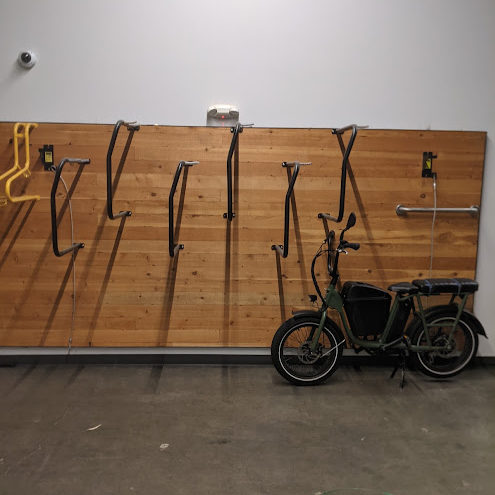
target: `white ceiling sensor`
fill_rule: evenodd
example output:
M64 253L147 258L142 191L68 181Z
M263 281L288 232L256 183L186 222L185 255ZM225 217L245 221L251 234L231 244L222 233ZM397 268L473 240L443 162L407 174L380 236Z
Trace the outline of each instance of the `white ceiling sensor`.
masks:
M224 104L216 104L209 107L207 111L207 126L214 126L229 127L235 125L239 120L239 110L236 106L232 105Z

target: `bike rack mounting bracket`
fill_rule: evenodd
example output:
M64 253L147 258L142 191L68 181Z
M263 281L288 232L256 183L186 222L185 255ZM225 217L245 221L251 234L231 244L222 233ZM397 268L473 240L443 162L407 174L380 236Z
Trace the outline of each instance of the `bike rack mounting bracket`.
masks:
M114 215L113 210L113 194L112 171L112 156L119 131L123 124L130 132L140 131L140 125L135 122L127 122L123 120L118 120L114 127L107 154L106 166L107 178L107 215L112 220L126 216L131 216L132 212L128 210L122 211Z
M283 162L282 167L286 168L290 167L294 167L294 171L292 174L291 178L286 195L285 202L284 227L284 245L277 245L275 244L271 246L271 249L277 251L283 259L288 256L289 232L290 208L290 202L296 180L299 173L300 166L311 165L311 162L301 162L295 161L293 162Z
M176 243L174 241L174 197L178 183L182 170L186 167L192 166L201 162L197 161L180 161L177 167L169 195L169 253L171 257L175 256L179 250L184 249L184 244Z
M235 127L231 127L232 138L227 158L227 167L226 171L227 175L227 212L222 216L230 221L235 217L235 212L233 212L232 173L232 158L236 149L238 145L238 135L242 132L244 127L251 127L255 124L245 124L237 123Z
M60 257L70 252L84 247L84 243L80 242L78 243L74 243L69 247L60 251L58 244L58 234L57 229L58 225L57 221L56 204L56 193L62 170L66 163L76 163L80 165L86 165L90 163L90 159L67 158L63 158L54 170L55 175L51 191L51 215L52 237L52 241L53 251L56 256Z
M14 148L14 165L8 170L0 176L0 181L7 178L5 185L5 197L0 198L0 206L4 206L8 204L8 202L15 203L30 201L36 201L40 199L40 195L34 195L12 196L11 191L12 182L22 175L26 178L29 178L31 174L30 170L30 132L34 129L38 127L38 123L23 123L17 122L14 126L13 140ZM19 164L19 139L24 140L25 156L25 162L22 168Z
M339 223L342 221L344 215L346 187L347 169L349 157L351 153L358 130L366 128L369 126L359 126L355 124L352 124L344 127L332 129L332 134L337 135L343 156L341 174L340 198L339 203L339 212L337 218L327 213L318 213L318 218L322 218ZM346 148L344 145L341 137L347 130L352 130L352 133Z

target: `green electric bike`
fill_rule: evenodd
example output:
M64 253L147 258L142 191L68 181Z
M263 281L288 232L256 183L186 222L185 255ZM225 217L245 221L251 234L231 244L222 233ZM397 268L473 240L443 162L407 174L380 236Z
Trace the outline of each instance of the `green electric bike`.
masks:
M351 212L346 227L342 230L337 248L331 248L335 235L332 230L320 247L311 264L311 274L317 293L322 302L319 311L299 311L281 325L273 337L271 348L272 361L278 372L288 381L297 385L313 385L325 381L338 368L346 341L341 329L326 313L329 308L337 311L350 346L357 352L365 351L373 355L396 355L402 371L401 387L403 386L406 361L410 358L415 366L425 374L437 378L447 378L462 372L475 356L478 346L478 335L486 336L485 330L477 318L465 308L468 297L478 289L478 282L464 278L415 280L391 285L388 290L395 293L394 302L388 292L375 286L360 282L344 282L341 292L337 289L339 256L349 250L359 250L360 244L346 241L343 236L356 222L356 215ZM328 257L329 285L323 297L315 275L315 261L326 252ZM450 293L450 303L425 308L421 297ZM314 302L317 296L309 296Z

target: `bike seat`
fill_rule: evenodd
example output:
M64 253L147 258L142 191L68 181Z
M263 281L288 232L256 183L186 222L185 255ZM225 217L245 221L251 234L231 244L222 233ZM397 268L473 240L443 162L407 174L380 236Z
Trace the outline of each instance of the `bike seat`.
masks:
M419 288L415 285L414 285L409 282L400 282L390 285L388 288L389 291L395 292L399 294L408 294L406 293L413 294L419 292Z
M475 280L464 278L440 278L438 279L423 279L413 280L413 284L418 287L419 291L423 294L428 295L434 295L444 293L456 294L467 293L473 293L478 290L478 284Z

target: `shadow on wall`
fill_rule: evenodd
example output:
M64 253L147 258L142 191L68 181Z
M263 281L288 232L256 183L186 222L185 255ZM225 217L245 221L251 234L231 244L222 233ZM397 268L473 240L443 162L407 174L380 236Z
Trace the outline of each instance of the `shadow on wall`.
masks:
M0 260L0 271L8 257L26 223L28 218L32 211L36 202L34 200L29 202L30 204L23 217L19 224L19 225L2 257ZM24 202L17 205L13 216L2 236L0 240L0 248L3 243L7 237L22 209L24 204Z
M180 248L174 256L169 258L169 265L166 280L166 284L160 320L158 339L157 345L166 347L168 342L169 330L174 297L178 263L180 256ZM185 167L183 171L181 189L177 211L177 216L175 222L174 234L174 239L178 239L180 230L184 206L186 188L189 168Z
M52 246L52 238L51 233L45 242L31 274L26 284L26 288L20 297L20 304L16 307L16 311L9 320L5 336L15 328L15 323L17 320L17 314L22 314L25 306L29 303L30 297L35 287L35 283L39 278L39 274L44 264ZM72 195L82 174L83 166L80 165L69 189L69 193L66 197L57 216L57 227L59 226L64 217L69 205L69 199ZM50 328L56 314L61 297L61 293L59 289L57 298L45 324L45 329L41 339L43 343L46 339L46 329ZM71 270L67 269L61 287L65 287ZM23 222L27 221L27 214ZM32 207L27 212L29 213L32 211Z
M90 347L92 344L93 338L96 327L110 279L110 278L115 261L118 249L122 236L127 216L122 216L119 227L105 272L93 313L89 327L87 337L87 342ZM106 217L103 217L105 222ZM96 245L94 249L96 250Z
M224 346L228 346L231 342L231 327L235 324L238 317L238 309L236 305L234 309L235 314L232 314L232 294L238 295L239 290L238 249L231 250L233 246L239 247L239 223L237 219L243 214L239 210L240 206L239 197L239 141L237 141L234 155L233 170L233 211L236 215L232 221L226 220L225 256L224 283L223 320L222 331L220 340Z
M118 249L122 236L127 216L123 215L120 219L120 223L114 243L96 301L94 311L89 326L87 336L85 342L88 346L92 346L92 343L99 318L115 261ZM107 204L103 211L98 225L96 230L95 239L89 252L84 271L79 284L80 287L85 287L95 258L99 243L102 237L107 220ZM116 192L130 147L134 135L134 131L130 131L128 135L119 163L112 182L112 197Z
M297 250L297 263L299 267L301 287L303 298L309 293L309 287L306 276L305 267L306 266L303 249L303 245L295 192L293 191L290 198L290 204L292 211L292 216L294 228L295 245ZM288 277L282 272L281 256L278 250L274 250L276 258L276 264L279 299L280 313L281 323L288 319L286 303L284 290L283 279ZM287 174L288 184L290 185L292 178L292 172L288 166L286 170Z

